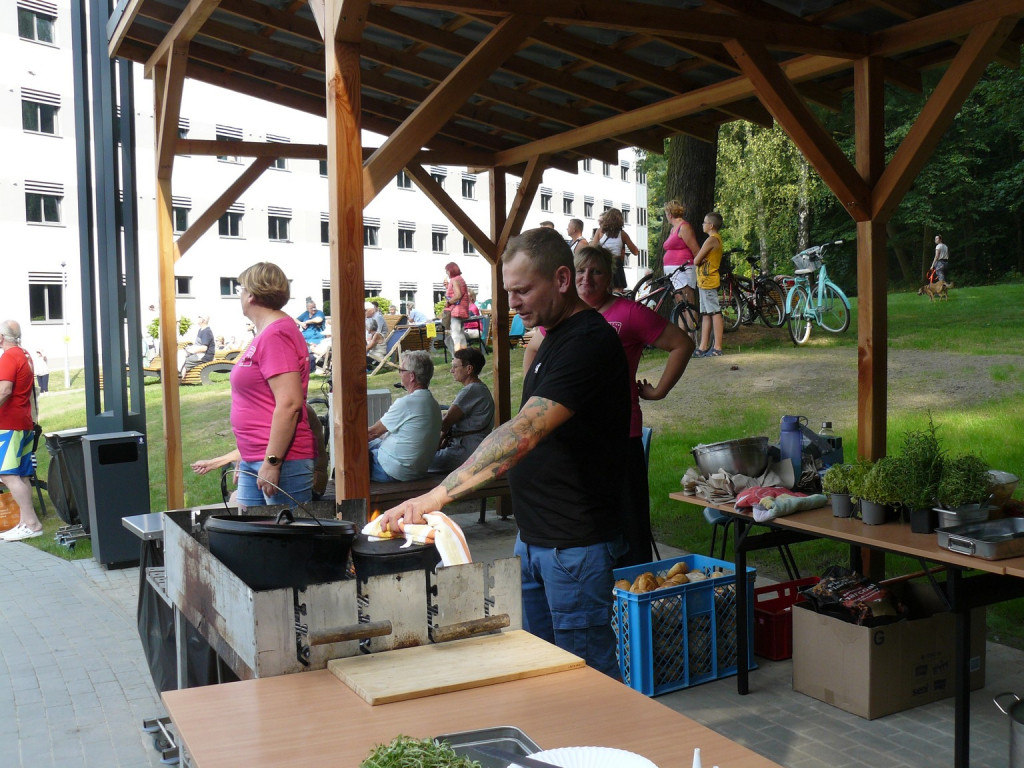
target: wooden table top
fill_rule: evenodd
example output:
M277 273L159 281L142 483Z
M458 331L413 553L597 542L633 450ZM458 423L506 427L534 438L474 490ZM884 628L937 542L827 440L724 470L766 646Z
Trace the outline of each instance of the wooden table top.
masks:
M588 667L538 677L372 707L326 670L167 692L162 695L170 717L196 768L257 767L296 765L356 768L374 746L402 734L420 738L485 727L516 725L544 749L568 746L605 746L628 750L645 756L663 768L690 764L694 747L701 747L703 764L743 768L778 768L777 764Z
M1024 577L1024 557L991 560L959 554L938 546L936 534L914 534L908 524L887 523L880 525L866 525L858 518L837 518L832 515L831 505L819 509L796 513L771 520L773 526L808 532L817 536L885 550L932 562L979 570L1000 575ZM668 494L674 500L702 507L710 506L733 515L753 519L751 512L737 511L732 504L709 503L706 499L681 492Z

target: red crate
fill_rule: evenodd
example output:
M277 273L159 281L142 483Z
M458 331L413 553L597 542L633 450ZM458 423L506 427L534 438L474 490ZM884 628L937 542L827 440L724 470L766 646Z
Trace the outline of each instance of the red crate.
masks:
M805 600L799 592L800 588L813 585L819 582L819 577L809 577L755 589L754 622L754 653L758 656L772 660L785 660L792 657L792 606Z

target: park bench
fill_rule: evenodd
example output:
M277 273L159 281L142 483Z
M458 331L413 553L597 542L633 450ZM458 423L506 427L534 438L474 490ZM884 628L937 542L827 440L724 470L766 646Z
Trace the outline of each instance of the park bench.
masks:
M208 362L198 364L189 370L182 379L181 383L187 385L202 385L211 383L210 377L211 373L230 373L237 359L244 350L233 349L231 350L218 350L215 354L214 359ZM143 368L144 377L154 377L158 379L162 376L162 360L159 355L153 357L149 363Z

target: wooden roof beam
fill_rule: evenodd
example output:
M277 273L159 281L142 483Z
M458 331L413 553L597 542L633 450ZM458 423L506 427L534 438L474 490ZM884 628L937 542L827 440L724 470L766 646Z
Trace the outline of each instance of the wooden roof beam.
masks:
M726 43L726 48L756 88L759 98L852 216L858 221L870 218L869 188L856 169L804 102L782 70L763 46L746 41L737 40Z
M325 159L327 155L327 145L274 142L254 142L239 141L230 142L230 155L242 157L263 157L297 159ZM180 155L217 156L225 154L226 148L225 142L213 140L179 139L176 153Z
M510 238L521 231L525 222L537 190L543 178L543 173L547 165L546 156L538 155L529 159L527 165L501 233L497 240L503 249Z
M754 40L767 46L796 52L853 59L867 54L868 39L865 34L816 27L810 35L807 24L796 19L791 23L781 21L763 22L751 26L749 18L700 10L673 10L668 14L664 6L636 3L623 3L613 0L520 0L500 5L488 0L403 0L402 6L445 10L456 13L475 14L500 18L518 14L544 16L549 23L617 29L654 35L720 42L739 37Z
M948 40L967 33L985 23L1010 18L1017 19L1024 15L1024 0L974 0L936 13L877 32L870 36L871 55L886 56L905 52Z
M157 177L161 179L171 179L175 154L175 145L178 139L178 127L182 94L188 59L188 42L173 44L166 58L156 70L156 77L163 77L163 87L157 91L159 95L159 111L156 122L156 140Z
M482 40L473 53L463 59L451 73L384 143L364 165L364 204L372 200L394 175L412 159L422 146L422 138L433 135L448 120L458 107L465 103L492 71L504 61L541 22L541 17L516 16L500 23Z
M108 37L108 57L113 58L117 55L121 45L125 40L128 30L133 24L141 8L147 0L130 0L118 17L113 17L109 20L107 29ZM113 22L113 28L110 27Z
M539 154L550 154L574 148L603 137L618 135L635 127L661 123L757 95L751 81L745 77L737 77L625 113L620 114L552 137L497 153L494 159L500 166L513 166ZM849 68L849 61L833 57L805 56L783 62L781 67L790 81L795 82L831 74Z
M271 157L259 157L202 213L185 232L180 235L176 243L176 249L175 260L180 259L198 239L204 233L227 212L231 205L235 203L244 191L250 187L273 163L275 158Z
M916 178L988 64L1017 22L1016 16L984 22L975 27L931 95L883 173L872 195L872 217L888 220Z
M431 202L435 204L456 227L493 266L499 257L496 245L474 222L421 165L413 163L406 166L406 171Z
M219 4L220 0L190 0L187 6L181 10L177 19L145 64L145 76L151 79L154 68L169 52L174 44L188 43L201 28L216 9Z

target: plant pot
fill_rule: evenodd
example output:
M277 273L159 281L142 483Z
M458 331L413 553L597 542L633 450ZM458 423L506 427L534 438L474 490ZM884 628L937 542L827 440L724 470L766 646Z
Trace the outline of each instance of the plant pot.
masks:
M911 529L913 533L932 533L937 526L937 514L933 508L918 508L912 510L910 514L910 519Z
M860 505L862 523L869 525L879 525L885 523L887 519L888 508L882 504L865 500L861 500Z
M833 516L837 518L848 518L852 516L853 512L853 506L850 493L834 493L830 495Z

